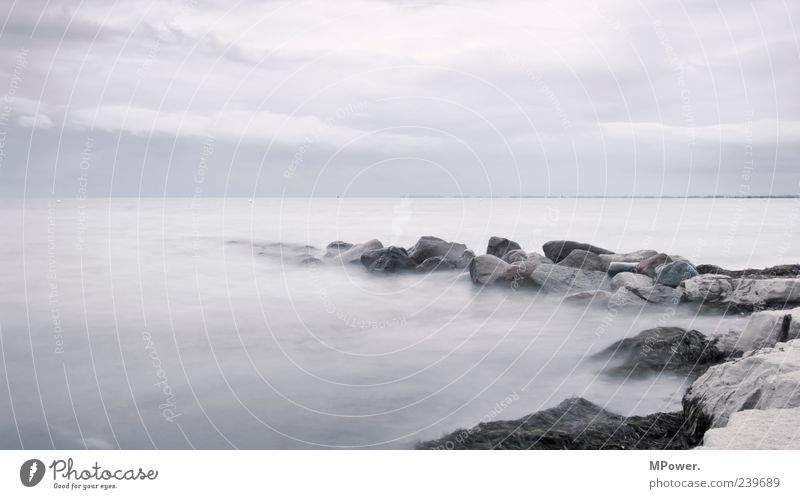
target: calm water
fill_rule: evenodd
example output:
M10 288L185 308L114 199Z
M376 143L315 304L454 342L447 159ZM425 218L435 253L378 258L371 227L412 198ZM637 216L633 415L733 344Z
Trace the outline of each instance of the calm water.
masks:
M222 448L403 447L485 419L512 419L556 404L567 396L580 395L620 413L639 414L678 408L686 380L671 375L627 380L599 374L599 364L586 358L619 339L661 322L710 332L741 326L741 319L654 311L639 315L611 315L603 309L586 310L528 290L479 289L459 272L387 277L369 275L360 267L302 266L294 256L258 255L260 245L278 241L321 247L336 239L356 242L375 237L387 244L410 246L422 234L463 242L481 254L490 235L510 236L532 252L549 239L577 239L624 252L648 247L682 255L695 262L740 267L798 262L799 200L405 199L233 199L55 200L0 200L4 237L0 252L0 335L2 350L0 381L0 448Z

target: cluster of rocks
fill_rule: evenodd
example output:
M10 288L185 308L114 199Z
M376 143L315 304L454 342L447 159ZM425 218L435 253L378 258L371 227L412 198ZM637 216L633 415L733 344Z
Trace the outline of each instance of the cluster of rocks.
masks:
M464 244L425 235L409 248L385 246L377 239L355 244L335 240L322 251L310 246L282 244L254 245L260 255L288 257L304 264L359 264L372 273L427 272L449 270L468 272L473 283L482 286L507 286L561 295L565 301L620 308L689 303L715 310L752 313L744 329L706 336L698 331L671 327L652 328L617 342L595 356L606 360L604 371L612 375L641 376L670 372L697 377L683 398L683 411L628 417L615 414L584 399L568 399L556 407L512 421L492 421L417 445L421 448L502 449L682 449L702 444L709 448L755 448L800 447L796 430L800 415L800 308L784 309L800 302L800 265L780 265L763 269L730 270L707 264L694 266L688 259L648 249L622 253L575 241L549 241L542 246L542 253L525 251L518 242L502 237L490 237L485 254L477 255Z
M653 328L616 343L596 355L609 360L608 372L625 376L676 372L698 376L683 397L681 411L626 417L611 412L584 399L568 399L557 406L516 420L486 422L466 430L458 430L439 439L418 443L418 449L686 449L702 444L702 448L719 449L800 449L800 434L797 430L800 419L800 307L783 311L765 311L753 314L744 330L708 337L697 331L671 327Z

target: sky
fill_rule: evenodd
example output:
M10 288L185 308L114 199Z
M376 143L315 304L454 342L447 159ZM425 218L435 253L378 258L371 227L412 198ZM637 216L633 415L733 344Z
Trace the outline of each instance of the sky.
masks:
M296 1L0 0L0 197L211 196L569 196L800 195L800 3L791 0L741 1L433 1L389 0Z

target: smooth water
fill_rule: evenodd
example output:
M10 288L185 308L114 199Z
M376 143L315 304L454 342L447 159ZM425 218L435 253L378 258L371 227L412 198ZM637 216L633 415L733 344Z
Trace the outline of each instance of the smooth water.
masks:
M228 199L0 200L4 237L0 250L0 344L0 448L219 448L404 447L483 420L517 418L577 394L625 415L677 409L687 380L671 375L626 379L600 374L603 362L587 358L617 340L658 324L692 327L706 333L741 326L741 317L695 316L687 309L658 309L635 315L567 304L529 289L479 289L458 271L385 277L367 274L361 266L303 266L290 250L261 251L265 244L279 242L323 248L330 240L361 241L377 237L387 244L410 246L423 234L465 243L481 254L491 234L517 239L527 251L540 251L543 241L573 238L624 252L648 247L682 255L696 262L742 268L800 261L796 253L800 237L800 200L684 199L407 199Z

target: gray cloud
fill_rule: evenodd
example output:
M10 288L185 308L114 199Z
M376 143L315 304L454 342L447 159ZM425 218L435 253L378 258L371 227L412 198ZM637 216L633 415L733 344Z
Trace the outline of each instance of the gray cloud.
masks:
M792 27L798 24L798 6L788 3L677 4L665 0L640 4L582 1L553 4L526 2L389 2L350 0L343 2L238 2L204 1L86 2L7 2L0 47L0 195L73 196L88 174L88 195L191 195L201 159L207 180L202 194L213 195L611 195L783 195L800 193L800 98L795 90L800 76L800 45Z

